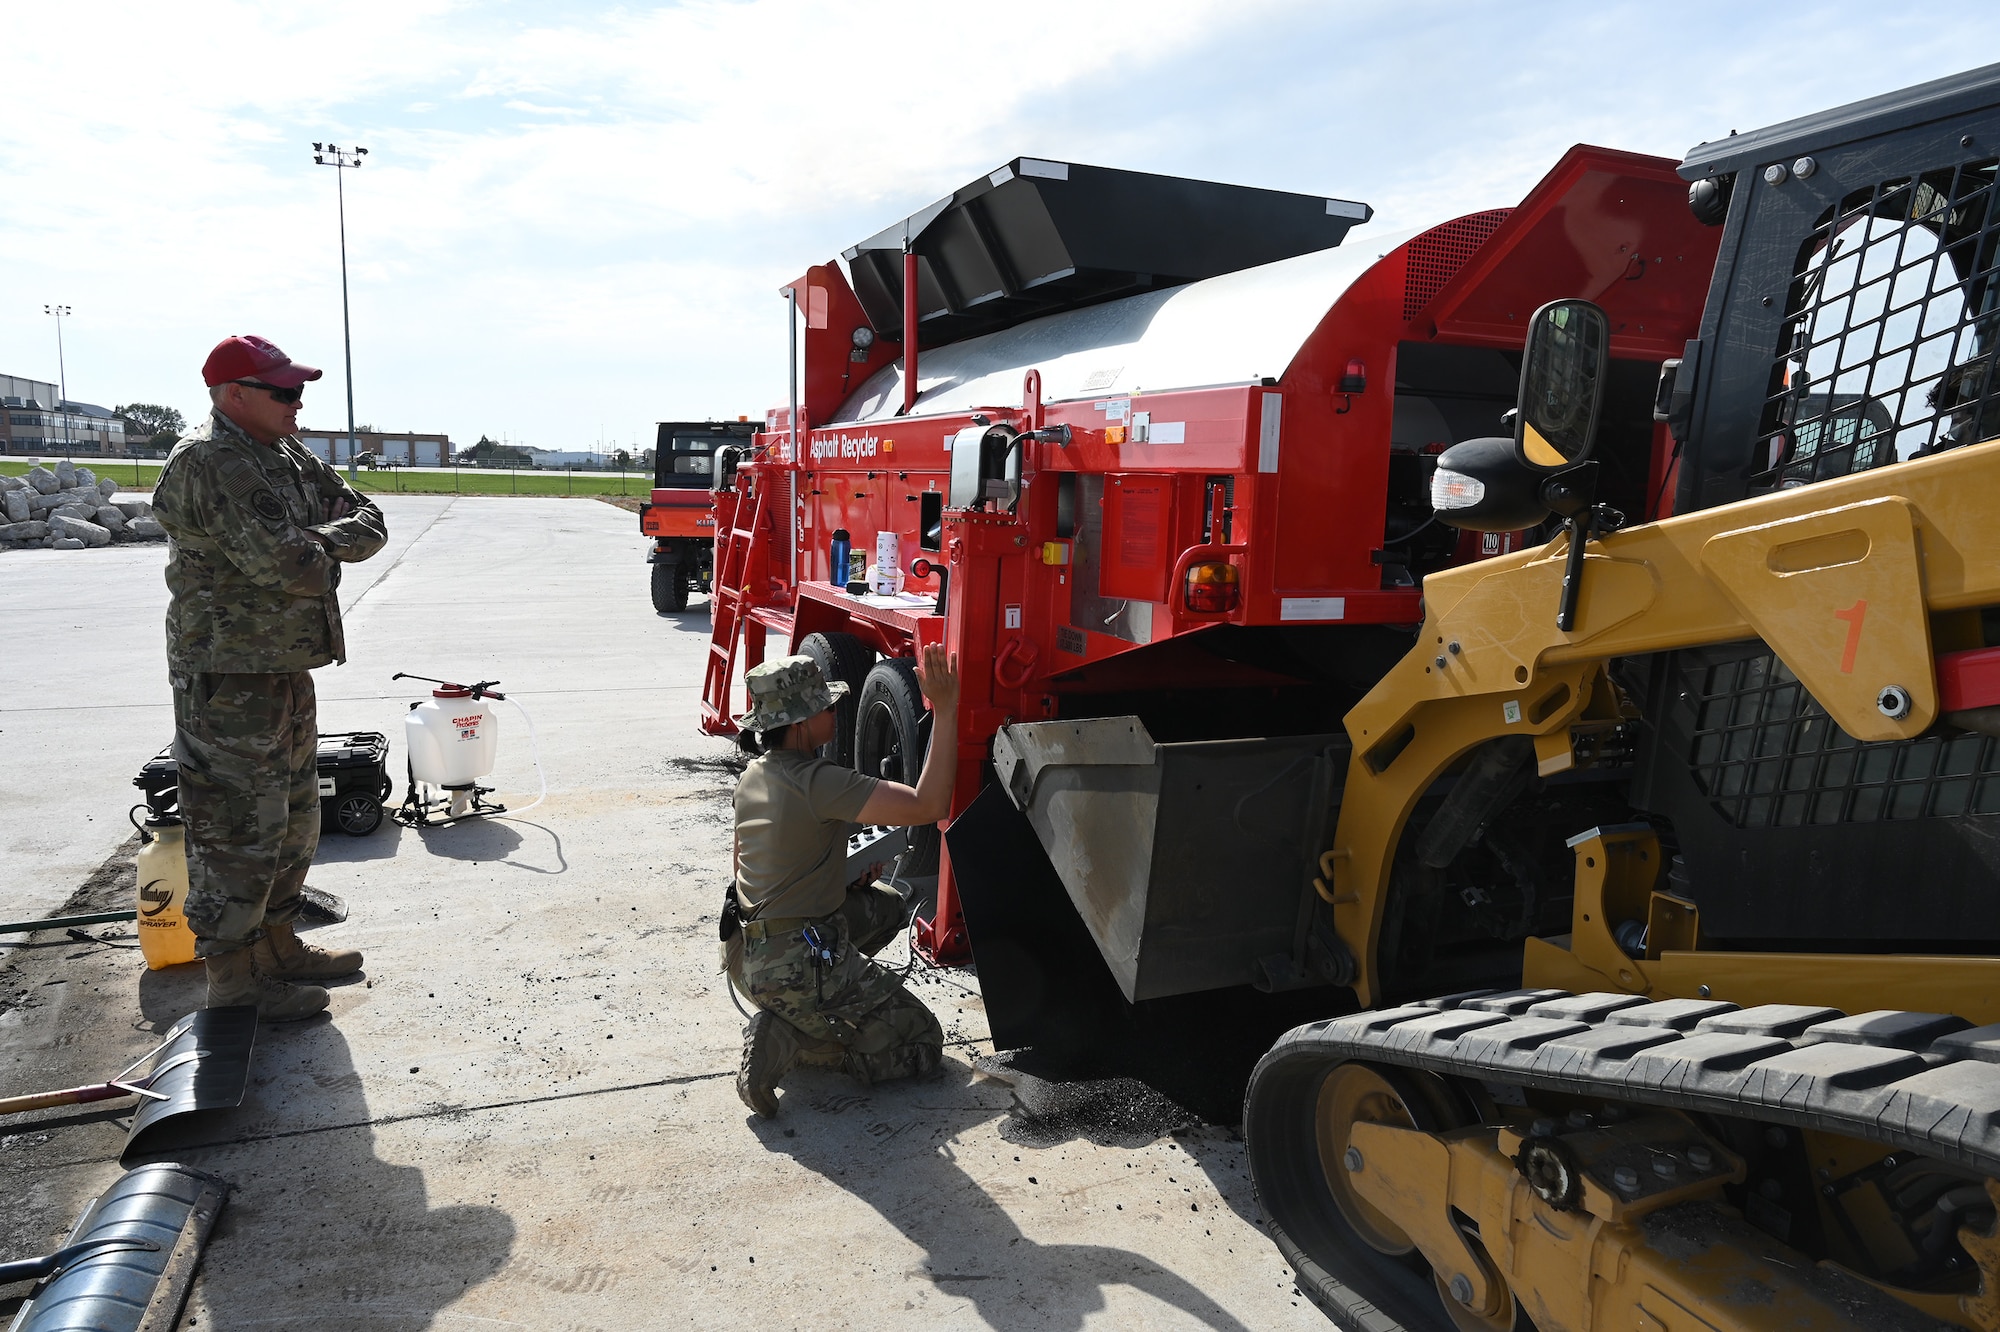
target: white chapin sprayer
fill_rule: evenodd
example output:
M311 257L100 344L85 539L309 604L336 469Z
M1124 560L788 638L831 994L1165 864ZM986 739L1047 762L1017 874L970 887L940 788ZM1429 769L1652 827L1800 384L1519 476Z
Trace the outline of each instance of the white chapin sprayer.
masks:
M394 817L408 827L438 826L469 817L507 813L506 807L483 800L494 788L478 784L495 767L500 722L485 700L507 701L518 710L528 727L541 793L522 813L547 795L532 721L521 705L492 688L499 681L482 681L469 685L399 673L391 679L414 679L436 684L430 699L410 706L404 724L409 780L404 801Z

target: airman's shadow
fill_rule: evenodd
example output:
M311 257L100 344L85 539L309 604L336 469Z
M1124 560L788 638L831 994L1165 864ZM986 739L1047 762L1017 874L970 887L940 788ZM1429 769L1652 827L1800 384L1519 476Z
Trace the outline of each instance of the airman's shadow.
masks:
M940 1081L884 1085L867 1092L870 1113L812 1114L817 1105L853 1104L852 1085L835 1075L806 1070L787 1078L786 1114L777 1120L752 1119L751 1128L771 1151L785 1154L870 1205L927 1255L925 1269L939 1293L969 1299L982 1323L993 1328L1079 1329L1105 1310L1104 1288L1127 1285L1179 1310L1205 1327L1236 1332L1249 1330L1191 1282L1141 1254L1107 1245L1042 1244L1025 1235L1003 1208L949 1155L955 1140L996 1115L993 1105L980 1104L967 1084L971 1071L948 1056ZM928 1131L923 1147L906 1140L896 1121Z
M512 1255L516 1226L499 1208L470 1205L431 1207L423 1170L379 1160L362 1082L340 1030L323 1017L299 1023L261 1025L245 1102L235 1110L193 1115L176 1139L148 1152L147 1159L173 1159L215 1172L236 1185L204 1256L194 1302L206 1327L239 1328L281 1323L330 1331L429 1328L439 1313L500 1270ZM177 992L201 974L192 966L186 979L159 972L160 1014L180 1003Z
M142 972L139 979L139 998L143 1030L162 1035L177 1021L206 1004L206 971L203 963L196 961L155 970L150 968Z

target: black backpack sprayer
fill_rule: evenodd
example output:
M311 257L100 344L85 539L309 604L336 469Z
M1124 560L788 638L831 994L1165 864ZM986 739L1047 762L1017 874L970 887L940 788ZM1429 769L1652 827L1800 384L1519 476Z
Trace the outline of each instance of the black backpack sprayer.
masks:
M524 813L546 798L546 779L539 757L538 741L532 719L520 703L497 691L497 679L467 684L398 672L392 680L412 679L434 684L430 699L411 704L404 723L408 778L405 799L392 817L409 828L442 826L468 818L508 813L506 806L485 800L495 788L478 784L492 771L497 758L499 722L487 699L510 703L526 724L540 789L537 799L514 813Z

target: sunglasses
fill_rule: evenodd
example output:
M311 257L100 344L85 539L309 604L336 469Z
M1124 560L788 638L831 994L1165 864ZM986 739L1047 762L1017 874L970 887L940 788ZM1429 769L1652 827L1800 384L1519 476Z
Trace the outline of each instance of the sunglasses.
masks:
M275 386L252 380L229 381L244 386L260 389L270 394L275 401L284 405L296 404L302 400L303 387L286 388Z

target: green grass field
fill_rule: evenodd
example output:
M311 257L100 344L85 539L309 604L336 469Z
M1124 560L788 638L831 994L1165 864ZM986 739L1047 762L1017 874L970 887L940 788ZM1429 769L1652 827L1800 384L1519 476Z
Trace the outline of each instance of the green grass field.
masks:
M448 494L562 496L590 497L605 496L651 496L651 476L636 472L490 472L477 469L458 469L451 472L390 469L371 472L363 469L356 473L356 488L364 492Z
M563 496L590 497L611 496L650 497L651 476L641 472L558 471L515 473L466 468L452 471L358 470L355 486L364 492L385 493ZM97 477L109 477L127 489L147 490L154 486L160 463L78 458L78 466L88 466ZM0 474L24 475L30 464L24 459L0 459Z
M108 461L77 459L77 465L87 467L100 478L109 477L125 488L145 490L152 488L160 467L158 462L133 462L118 460ZM0 458L0 474L22 477L30 468L30 460L23 458ZM45 460L52 466L54 459Z

